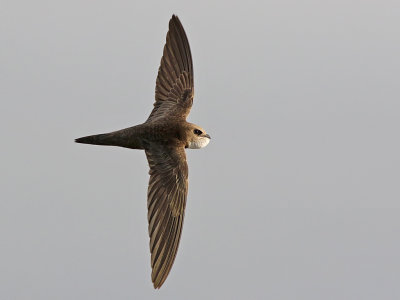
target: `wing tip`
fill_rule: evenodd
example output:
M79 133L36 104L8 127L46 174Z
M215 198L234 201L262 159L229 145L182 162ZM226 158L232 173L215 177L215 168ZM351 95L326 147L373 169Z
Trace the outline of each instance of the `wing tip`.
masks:
M167 274L160 277L160 276L153 277L152 280L154 289L160 289L161 287L164 283L167 277L169 272Z
M153 285L154 289L160 289L161 285L157 284L158 283L153 282Z
M179 18L176 14L173 14L170 20L169 24L170 26L174 25L180 27L178 26L182 26L182 25Z

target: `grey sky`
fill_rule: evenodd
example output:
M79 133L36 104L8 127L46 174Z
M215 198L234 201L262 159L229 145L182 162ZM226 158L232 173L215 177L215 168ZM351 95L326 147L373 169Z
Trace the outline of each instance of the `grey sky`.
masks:
M400 254L400 143L399 139L400 117L400 5L398 1L219 1L167 1L140 3L129 1L3 1L0 5L0 133L1 137L0 246L0 299L358 299L399 299ZM119 129L143 122L151 111L156 77L171 13L179 16L187 32L193 55L195 76L195 98L189 120L205 128L213 139L206 149L188 151L190 185L183 235L175 264L162 290L156 291L151 286L146 203L148 168L144 153L132 150L73 144L75 137Z

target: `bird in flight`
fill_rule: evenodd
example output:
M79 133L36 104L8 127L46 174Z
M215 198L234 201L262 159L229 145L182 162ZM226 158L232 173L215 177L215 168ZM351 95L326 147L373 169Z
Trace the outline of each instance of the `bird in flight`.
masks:
M192 57L188 40L183 27L177 16L173 15L169 23L169 27L156 82L154 107L146 121L142 124L109 133L93 135L79 138L74 141L78 143L121 147L144 150L150 167L147 200L152 274L151 275L154 288L160 288L166 279L172 267L177 251L181 235L188 190L188 167L184 148L197 149L207 146L211 138L200 126L187 122L186 119L192 106L194 94Z

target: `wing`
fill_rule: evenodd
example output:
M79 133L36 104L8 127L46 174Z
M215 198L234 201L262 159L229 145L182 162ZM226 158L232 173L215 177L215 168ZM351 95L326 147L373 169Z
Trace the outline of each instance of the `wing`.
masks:
M177 251L181 235L188 188L188 169L185 152L184 148L175 148L156 145L152 145L145 150L150 168L149 172L150 176L148 191L148 213L150 244L152 273L152 279L154 288L160 288L166 279L172 267Z
M150 122L165 117L177 117L186 119L192 105L194 93L193 80L193 66L190 48L186 34L180 21L177 16L173 15L169 23L169 30L167 34L166 40L156 82L155 97L154 107L149 117L146 122Z

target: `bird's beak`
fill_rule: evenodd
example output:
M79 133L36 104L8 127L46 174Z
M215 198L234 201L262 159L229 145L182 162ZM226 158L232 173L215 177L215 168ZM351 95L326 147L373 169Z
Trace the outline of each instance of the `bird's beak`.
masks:
M203 135L209 139L211 139L211 137L207 134Z

